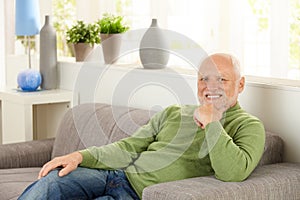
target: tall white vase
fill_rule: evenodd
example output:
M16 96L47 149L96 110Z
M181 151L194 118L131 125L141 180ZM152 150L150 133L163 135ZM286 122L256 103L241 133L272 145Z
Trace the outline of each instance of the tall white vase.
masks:
M51 23L51 19L49 15L45 16L45 23L40 32L40 67L39 65L41 75L42 77L42 81L41 88L44 89L56 89L57 87L57 45L56 32L54 28Z
M151 25L142 38L140 44L139 52L140 58L142 64L145 69L159 69L164 68L167 66L169 59L169 55L168 48L169 50L169 45L164 34L163 30L158 27L157 19L152 19L152 21Z

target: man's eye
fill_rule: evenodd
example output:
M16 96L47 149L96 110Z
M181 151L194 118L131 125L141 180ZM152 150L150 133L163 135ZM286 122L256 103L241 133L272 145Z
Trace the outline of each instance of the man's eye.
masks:
M204 77L200 78L200 81L208 81L208 78Z
M218 81L221 82L226 82L228 80L224 78L219 78Z

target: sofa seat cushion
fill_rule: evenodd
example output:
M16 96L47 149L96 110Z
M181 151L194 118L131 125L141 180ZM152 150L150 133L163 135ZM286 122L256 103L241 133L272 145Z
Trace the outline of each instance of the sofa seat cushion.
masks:
M0 169L0 195L1 199L6 200L10 200L17 199L20 194L24 191L24 189L37 179L38 173L41 168L16 168L14 169Z
M154 185L144 189L143 194L143 200L151 200L155 199L166 200L179 200L183 199L188 200L212 200L210 199L219 200L250 199L261 200L265 199L276 200L281 200L285 199L292 200L300 200L300 163L296 164L288 163L281 163L279 164L275 164L260 166L252 173L248 179L242 182L225 182L218 180L213 176L193 178Z

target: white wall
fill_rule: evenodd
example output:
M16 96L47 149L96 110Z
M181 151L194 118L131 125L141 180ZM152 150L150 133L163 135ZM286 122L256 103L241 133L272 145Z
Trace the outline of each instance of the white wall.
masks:
M246 88L244 92L240 97L241 104L246 110L260 118L263 122L266 129L271 131L281 136L285 143L284 150L285 150L284 157L285 160L290 161L300 162L300 116L299 118L300 110L300 88L280 86L277 87L269 85L265 85L256 83L247 83Z
M101 102L110 104L132 106L142 108L159 110L171 104L193 104L197 103L196 88L196 83L195 76L189 75L183 75L171 69L155 70L146 70L140 67L132 66L128 66L124 67L120 66L106 66L99 63L91 63L82 65L81 63L71 64L67 62L63 62L59 63L60 83L59 82L60 88L65 89L74 90L78 99L77 103L94 102Z

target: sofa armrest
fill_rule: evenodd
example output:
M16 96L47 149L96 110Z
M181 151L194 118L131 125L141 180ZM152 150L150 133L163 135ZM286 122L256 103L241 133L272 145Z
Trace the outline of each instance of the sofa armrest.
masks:
M143 200L152 200L156 199L165 200L174 200L178 199L193 200L199 199L203 200L218 199L222 200L243 199L270 199L277 200L286 199L293 200L300 199L300 163L296 164L288 163L278 163L280 164L265 165L257 168L248 179L242 182L223 182L217 179L212 176L192 178L183 180L165 183L150 186L144 189L143 194Z
M14 168L35 167L41 167L44 163L49 161L51 159L51 155L54 141L54 139L45 139L43 140L37 140L33 141L16 143L8 144L4 144L0 145L0 169Z

